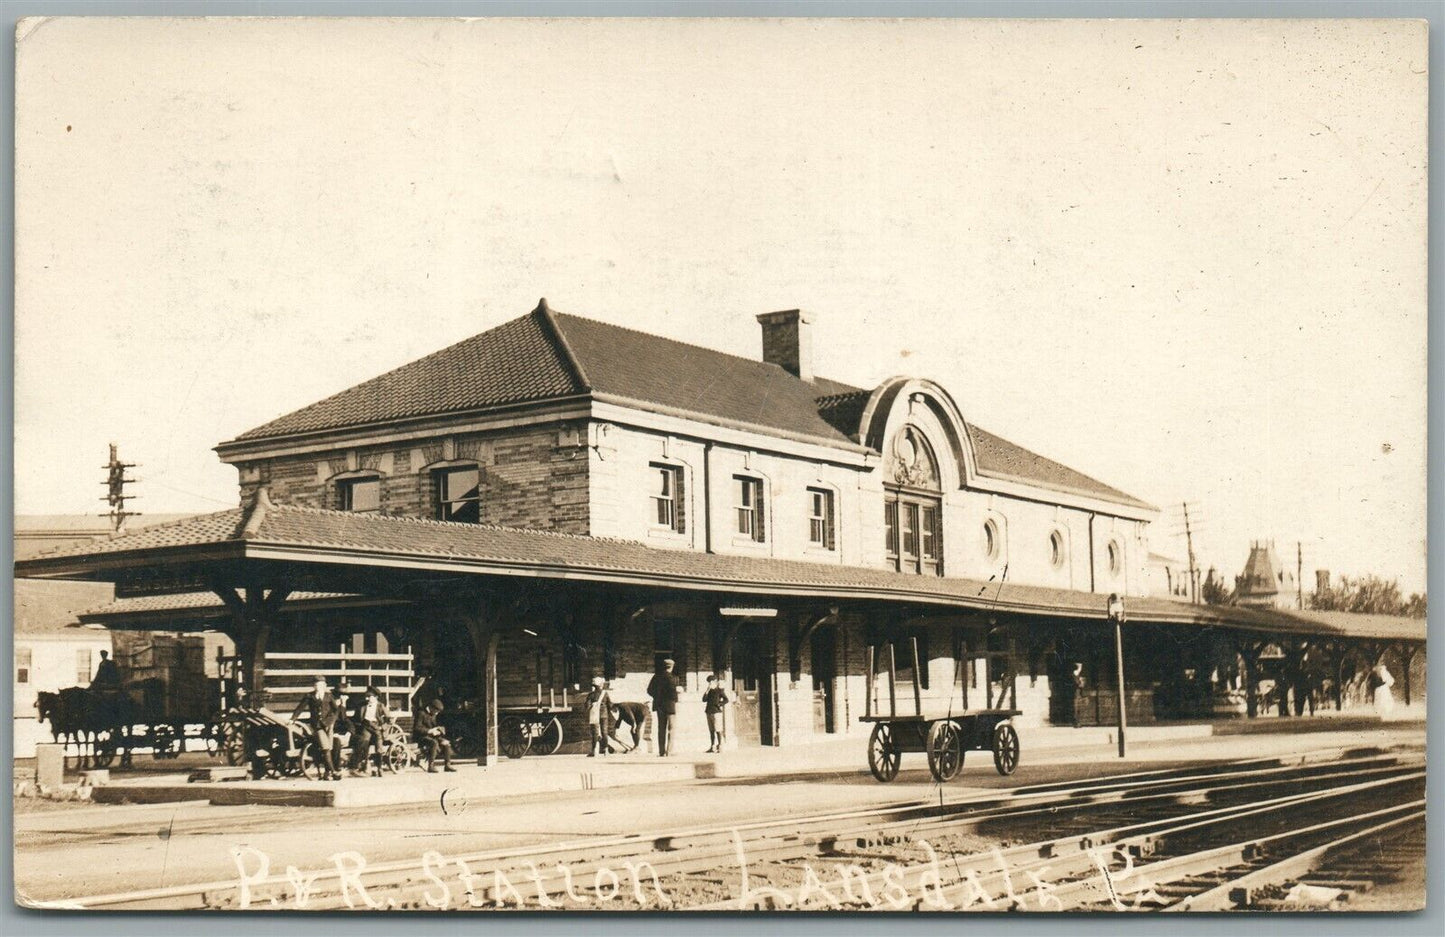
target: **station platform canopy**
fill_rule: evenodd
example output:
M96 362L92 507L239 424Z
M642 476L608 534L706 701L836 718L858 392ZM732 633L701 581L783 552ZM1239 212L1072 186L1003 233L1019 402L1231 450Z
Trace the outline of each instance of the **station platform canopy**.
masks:
M905 603L912 606L977 610L1043 618L1106 619L1105 598L1098 593L948 577L918 576L874 568L652 548L634 541L271 504L263 491L251 507L197 516L47 553L15 564L16 577L113 582L120 602L86 615L89 621L158 619L182 611L209 608L214 589L266 581L285 581L297 600L330 603L386 599L407 600L420 582L445 590L495 580L587 583L711 593L728 602L774 598ZM1425 642L1426 620L1330 612L1300 612L1189 604L1162 598L1127 598L1127 620L1134 624L1217 626L1271 634L1324 636L1398 642ZM170 608L156 596L190 596L169 600Z

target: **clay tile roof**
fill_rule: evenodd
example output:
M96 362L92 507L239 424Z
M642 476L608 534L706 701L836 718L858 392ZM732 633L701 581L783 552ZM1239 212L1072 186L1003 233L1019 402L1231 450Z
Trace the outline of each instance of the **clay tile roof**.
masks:
M140 528L100 539L83 541L39 554L35 559L41 560L74 556L103 555L141 549L203 545L238 538L245 514L242 509L237 508L211 514L190 516L177 521Z
M1064 465L1033 452L970 423L969 432L974 444L976 458L981 472L990 476L1013 479L1054 489L1087 495L1152 510L1154 506Z
M856 596L938 602L966 608L1101 618L1104 610L1102 596L1086 592L955 578L920 576L874 568L651 548L639 542L508 528L363 514L267 504L243 541L258 548L270 546L326 548L341 553L366 552L374 565L424 566L427 559L445 559L452 570L458 561L474 561L479 575L491 569L526 569L541 577L654 580L671 588L709 588L759 592L780 591L828 597ZM1188 604L1153 598L1128 599L1129 619L1139 624L1218 624L1274 632L1346 634L1423 641L1425 621L1384 616L1334 616ZM196 536L210 530L214 543L243 540L234 510L180 524ZM119 542L134 551L142 543L171 547L175 538L154 538L151 528L87 547L98 554L111 553ZM48 560L38 559L21 563L22 573L40 571Z
M544 302L530 313L246 432L237 442L588 394L616 397L646 410L649 406L685 412L702 420L726 421L837 446L858 446L858 424L871 392L820 376L807 383L775 365L549 309ZM980 470L986 474L1144 508L1153 506L975 426L970 426Z
M587 390L567 360L544 316L535 313L507 322L241 434L237 439L248 440L438 414L466 411L507 404L571 396Z
M215 610L226 611L226 606L215 592L189 592L171 594L124 597L92 607L79 613L80 620L87 621L108 616L155 612L203 610ZM322 603L335 600L348 600L365 598L352 593L332 592L294 591L287 598L287 603Z

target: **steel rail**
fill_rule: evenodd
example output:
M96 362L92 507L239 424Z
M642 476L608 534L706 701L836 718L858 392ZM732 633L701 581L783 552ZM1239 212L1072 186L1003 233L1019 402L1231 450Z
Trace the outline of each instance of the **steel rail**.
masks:
M778 849L797 848L813 828L836 828L839 823L857 822L863 830L886 824L908 825L926 821L937 823L962 819L983 822L1025 809L1034 813L1051 805L1069 807L1110 803L1121 786L1141 800L1150 783L1127 774L1122 785L1113 778L1102 778L1072 787L1030 794L966 798L944 806L945 817L937 814L939 807L920 801L905 801L883 806L801 817L651 834L635 834L588 841L567 841L473 853L449 859L480 865L505 860L512 868L529 859L585 856L595 860L600 849L613 859L695 849L707 841L731 843L732 834L764 833L759 839L776 841ZM82 897L54 902L55 906L80 909L158 904L190 897L205 900L238 890L237 880L223 880ZM1246 772L1250 776L1321 772L1375 764L1382 770L1403 760L1398 756L1373 756L1365 758L1320 762L1312 766L1296 764ZM1155 795L1163 798L1245 787L1227 774L1228 764L1204 774L1180 775L1173 772L1155 779L1154 786L1176 786L1193 781L1216 782L1214 787ZM419 873L422 863L409 859L367 867L368 880ZM290 882L286 876L274 875L253 884L257 891L287 887ZM318 874L317 882L325 883L340 879L340 872L326 869ZM1253 759L1240 764L1258 765L1261 760ZM1020 806L1020 798L1038 802Z
M1162 910L1171 912L1186 911L1219 911L1230 910L1236 906L1235 895L1241 891L1247 892L1268 885L1279 884L1309 873L1329 854L1361 840L1405 824L1425 819L1424 802L1422 798L1407 806L1418 809L1362 830L1350 833L1247 873L1199 894L1188 896ZM1355 818L1360 820L1381 816L1392 811L1388 808Z
M1095 870L1093 854L1104 848L1116 854L1124 849L1136 856L1146 855L1171 836L1288 809L1311 805L1424 778L1423 772L1412 775L1284 796L1270 801L1226 807L1182 817L1172 817L1042 841L981 854L948 857L945 869L953 874L953 885L973 874L983 889L999 896L1016 894L1011 882L1024 878L1039 884L1046 872L1050 884ZM934 863L906 865L896 873L877 873L867 881L878 887L887 874L900 874L906 890L915 891L923 874L937 873ZM706 911L736 909L739 901L733 899L689 909Z

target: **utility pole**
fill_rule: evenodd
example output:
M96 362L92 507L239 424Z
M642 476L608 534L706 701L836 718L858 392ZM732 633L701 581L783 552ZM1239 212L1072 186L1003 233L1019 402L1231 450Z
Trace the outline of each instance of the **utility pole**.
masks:
M1189 513L1189 506L1187 502L1182 502L1183 514L1188 552L1188 557L1190 581L1191 601L1194 605L1199 603L1199 587L1195 553L1192 544L1192 531Z
M110 517L113 531L119 532L128 517L139 516L140 512L125 511L126 500L133 500L137 496L125 494L124 486L137 480L125 476L126 469L136 467L136 463L124 463L119 460L117 444L111 443L109 447L110 458L108 463L101 467L107 470L107 479L104 483L108 490L107 496L101 499L109 504L111 508L110 512L98 516Z

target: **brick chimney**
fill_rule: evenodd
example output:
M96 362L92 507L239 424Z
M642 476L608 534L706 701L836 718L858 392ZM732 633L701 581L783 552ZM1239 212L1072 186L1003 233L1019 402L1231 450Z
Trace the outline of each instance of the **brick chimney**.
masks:
M756 317L762 328L762 357L765 362L774 364L805 381L813 381L811 348L810 317L802 311L795 309L761 314Z

